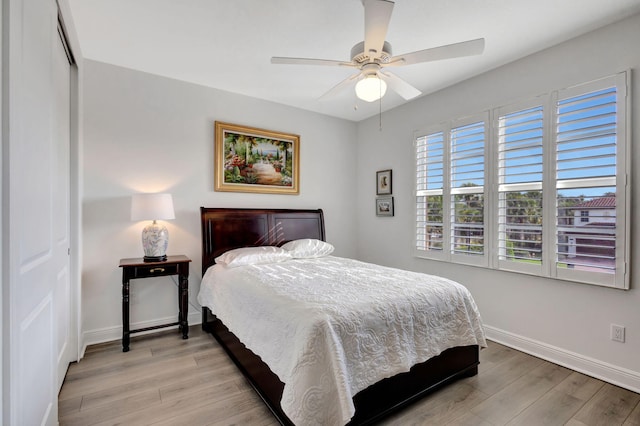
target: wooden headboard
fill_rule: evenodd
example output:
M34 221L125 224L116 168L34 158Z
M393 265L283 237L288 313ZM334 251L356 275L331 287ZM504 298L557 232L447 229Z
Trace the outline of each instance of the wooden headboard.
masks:
M324 219L322 210L258 209L208 208L201 206L202 244L202 271L203 275L209 266L215 263L214 259L224 252L235 248L257 246L279 246L289 241L304 238L313 238L325 241Z

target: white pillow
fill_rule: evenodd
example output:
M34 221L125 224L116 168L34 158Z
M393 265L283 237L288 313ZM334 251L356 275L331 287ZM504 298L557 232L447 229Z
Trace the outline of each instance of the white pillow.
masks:
M262 246L260 247L249 247L230 250L215 258L215 262L230 268L247 265L283 262L292 258L291 254L287 251L281 248L272 246Z
M315 239L301 239L297 240L291 241L282 246L283 249L288 250L293 258L315 258L330 255L334 250L334 246L329 243Z

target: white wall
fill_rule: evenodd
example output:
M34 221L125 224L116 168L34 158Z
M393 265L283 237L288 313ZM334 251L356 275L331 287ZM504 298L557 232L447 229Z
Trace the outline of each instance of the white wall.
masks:
M170 233L169 254L185 254L192 259L190 279L190 322L199 321L200 313L196 300L201 277L201 247L199 207L322 208L325 214L327 240L335 245L337 255L356 256L355 215L351 207L356 194L356 127L354 123L196 85L92 61L85 61L84 78L84 166L82 307L85 345L121 337L121 271L118 267L119 258L142 257L140 234L145 224L130 222L130 198L133 193L166 191L173 194L176 219L166 223ZM214 124L216 120L296 134L300 135L300 195L249 194L213 192L213 160ZM169 277L137 280L132 283L131 328L158 323L177 316L177 290Z
M360 259L413 270L443 275L465 284L474 295L491 337L640 391L640 275L632 275L632 288L630 292L419 259L412 257L414 235L413 156L412 137L414 131L450 119L458 118L525 98L609 75L632 68L640 69L640 50L636 47L640 36L640 15L631 18L515 62L383 114L383 131L379 132L377 116L358 124L358 177L357 194L358 254ZM379 218L374 215L375 171L393 168L393 192L397 214L392 218ZM632 149L634 168L632 175L632 242L640 241L640 176L637 171L640 160L640 149ZM640 135L640 85L632 84L632 135ZM610 340L610 323L626 325L626 343L622 344ZM631 268L640 264L640 249L632 252Z

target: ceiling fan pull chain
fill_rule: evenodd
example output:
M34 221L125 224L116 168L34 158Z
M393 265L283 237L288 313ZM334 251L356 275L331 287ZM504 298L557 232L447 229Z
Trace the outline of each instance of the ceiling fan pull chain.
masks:
M382 100L382 94L379 99L379 131L382 132L382 104L381 106Z

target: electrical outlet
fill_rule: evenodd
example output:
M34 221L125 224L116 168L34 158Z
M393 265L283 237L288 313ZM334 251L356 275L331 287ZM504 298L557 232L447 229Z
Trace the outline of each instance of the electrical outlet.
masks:
M623 326L618 325L614 324L611 324L611 340L623 343L625 342L625 327Z

